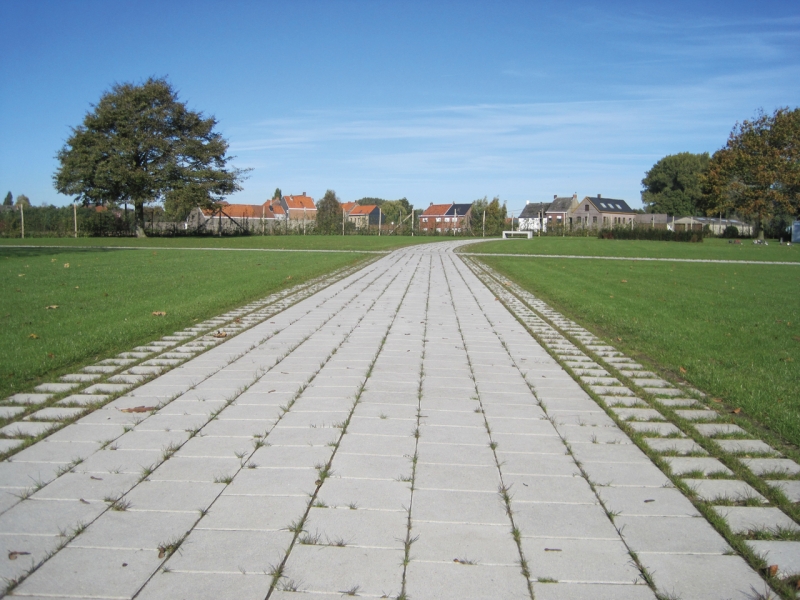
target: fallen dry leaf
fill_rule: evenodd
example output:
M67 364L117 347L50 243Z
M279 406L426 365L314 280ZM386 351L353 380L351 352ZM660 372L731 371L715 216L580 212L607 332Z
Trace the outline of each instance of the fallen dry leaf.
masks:
M164 311L153 311L152 314L154 316L166 316L167 313Z
M166 550L165 548L160 546L158 549L159 553L158 554L158 558L164 558L166 554Z
M545 548L544 551L547 552L560 552L563 550L559 548Z
M742 408L737 408L732 411L733 414L737 414L741 413Z
M59 308L59 305L50 305L45 307L48 310L53 310Z
M213 332L212 337L219 338L223 338L227 337L228 334L224 331L218 331L214 333Z
M101 481L104 479L95 476L91 476L89 477L93 480L101 480Z
M79 501L84 504L89 504L91 503L82 498L80 498Z
M236 323L240 323L241 322L241 318L238 317L234 319L235 324Z
M158 407L152 406L139 406L135 407L123 409L120 409L121 412L130 413L141 413L154 411Z
M64 268L68 268L70 267L70 263L65 263L64 266Z
M766 570L768 574L770 577L774 577L777 575L778 571L778 565L776 564L772 564L774 565L769 565Z
M624 279L620 281L622 282L620 283L628 283L628 281Z
M52 353L47 353L48 358L55 358L55 355Z
M655 499L646 499L645 498L644 503L650 503L655 502Z
M621 342L622 340L623 339L619 337L615 338L617 339L617 341Z
M33 333L28 336L31 339L37 339L40 337L37 334Z
M722 399L714 398L712 398L712 401L716 403L721 403L723 402Z
M26 276L24 275L26 274L20 274L17 276L22 277Z
M681 367L679 367L680 372L683 374L685 374L687 372L685 368Z
M30 555L32 553L25 551L10 551L8 554L8 559L11 560L16 560L18 556Z

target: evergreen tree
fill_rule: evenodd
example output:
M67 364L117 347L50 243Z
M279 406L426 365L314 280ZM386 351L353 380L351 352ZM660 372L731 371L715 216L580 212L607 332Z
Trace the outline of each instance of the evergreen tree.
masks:
M3 204L5 206L13 206L13 196L11 192L9 191L5 197Z

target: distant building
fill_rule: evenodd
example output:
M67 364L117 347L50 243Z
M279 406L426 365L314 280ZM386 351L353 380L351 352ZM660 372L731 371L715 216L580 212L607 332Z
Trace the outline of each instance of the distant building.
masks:
M357 229L362 229L373 225L377 226L380 222L385 222L385 218L377 205L355 205L347 214L348 221L354 224Z
M599 194L595 197L585 197L573 212L573 227L601 229L625 226L632 227L636 213L632 210L624 200L604 198Z
M551 226L572 225L572 218L574 213L578 206L577 194L574 194L570 197L559 197L554 194L554 200L548 207L546 211L546 217L547 225Z
M518 226L520 231L531 231L538 232L547 230L546 212L550 206L550 203L532 203L528 202L518 217Z
M420 231L432 232L433 231L446 232L460 232L468 227L472 214L472 204L459 204L455 203L443 204L435 204L431 203L427 209L419 216L419 227Z

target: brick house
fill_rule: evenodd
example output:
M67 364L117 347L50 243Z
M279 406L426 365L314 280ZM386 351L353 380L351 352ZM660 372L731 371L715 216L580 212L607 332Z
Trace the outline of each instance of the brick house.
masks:
M355 205L347 214L348 221L354 224L356 229L360 229L375 225L376 226L381 222L385 222L385 217L381 212L377 205Z
M574 194L570 197L559 197L554 194L554 199L545 212L546 221L548 226L559 226L564 225L571 226L573 214L578 206L577 194Z
M451 208L452 204L435 204L431 203L427 209L419 216L419 230L428 232L435 231L442 231L444 222L443 221L448 210Z
M288 216L289 221L306 220L315 220L317 210L313 198L307 196L304 191L301 195L295 195L283 196L280 200L280 204Z
M596 197L585 197L572 214L574 228L590 228L594 229L620 227L624 226L632 227L636 214L627 204L624 200L603 198L599 193Z

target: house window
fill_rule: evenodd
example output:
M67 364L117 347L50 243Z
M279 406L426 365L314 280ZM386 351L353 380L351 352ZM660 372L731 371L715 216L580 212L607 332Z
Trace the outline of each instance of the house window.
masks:
M555 218L557 218L557 221L561 222L562 220L562 215L559 215Z
M607 223L607 218L605 215L603 218L603 224L606 225Z
M593 216L593 223L596 224L597 222L597 216Z
M587 213L590 209L589 204L586 204L585 206L585 210Z

